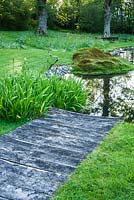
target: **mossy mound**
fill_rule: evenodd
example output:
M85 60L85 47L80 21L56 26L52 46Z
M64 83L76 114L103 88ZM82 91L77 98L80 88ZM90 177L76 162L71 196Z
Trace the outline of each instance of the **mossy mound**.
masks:
M73 67L73 71L75 74L86 75L101 75L118 74L125 73L131 70L134 70L134 67L130 64L126 60L113 57L111 54L107 53L96 48L82 48L84 49L79 49L77 52L73 54L73 60L74 62Z

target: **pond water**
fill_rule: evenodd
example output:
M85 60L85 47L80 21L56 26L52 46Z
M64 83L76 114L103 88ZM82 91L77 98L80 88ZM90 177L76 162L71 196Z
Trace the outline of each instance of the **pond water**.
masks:
M127 59L131 62L134 63L134 47L131 47L127 48L122 48L116 49L110 53L113 55L116 56L121 56L122 58L126 58Z
M89 97L87 105L87 112L92 115L107 116L117 116L126 118L126 119L131 121L134 117L134 71L133 71L128 73L128 74L109 77L108 76L98 77L92 78L94 77L86 77L86 86L89 92ZM128 49L120 49L115 51L116 55L120 55L121 57L126 58L130 61L134 63L134 48Z
M134 71L122 75L97 77L98 76L92 77L81 77L84 83L89 93L89 96L86 107L85 112L91 114L91 115L104 116L113 116L122 117L130 121L134 120ZM70 77L77 79L79 79L79 77L77 77L72 74L71 75L71 70L72 66L66 66L61 66L53 67L47 72L47 76L51 76L51 74L55 74L59 76L59 77L63 77L67 79ZM111 54L116 56L120 56L127 59L134 64L134 47L128 47L130 48L125 48L115 49Z

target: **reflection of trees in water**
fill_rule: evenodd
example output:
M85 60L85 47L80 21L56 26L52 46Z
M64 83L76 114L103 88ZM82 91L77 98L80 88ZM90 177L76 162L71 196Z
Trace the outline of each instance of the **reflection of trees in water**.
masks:
M112 90L113 91L116 93L114 94L113 92L112 96L112 102L111 111L111 115L115 116L119 116L125 118L125 119L130 121L130 120L134 119L134 88L132 76L134 75L133 73L131 77L131 75L123 75L119 77L114 78L111 80L112 84L111 84L113 89ZM116 89L115 91L114 88Z
M118 116L123 117L130 120L134 119L134 105L133 107L134 101L134 77L132 80L132 76L134 76L134 72L131 77L131 75L126 75L118 76L110 78L106 77L102 79L91 79L87 81L87 89L88 87L90 91L89 100L90 104L89 104L91 108L90 111L91 114L107 116Z
M130 120L134 119L134 72L128 74L112 77L108 77L106 76L102 78L92 78L86 79L86 82L87 88L89 92L89 97L87 105L88 107L87 111L91 114L106 116L118 116L123 117L129 120ZM122 57L126 58L130 61L134 63L134 49L132 46L132 48L115 50L115 54Z
M119 115L125 119L127 121L133 121L134 119L134 90L132 89L126 88L122 88L122 96L117 99L118 100L113 103L114 107L114 112L119 113Z
M104 78L103 81L103 111L102 115L105 116L109 116L110 102L110 78Z
M101 106L98 106L98 102L100 104L102 104L102 99L103 87L103 83L102 79L98 79L97 78L93 79L86 79L86 85L89 95L87 105L87 112L89 112L91 114L100 114L101 110Z

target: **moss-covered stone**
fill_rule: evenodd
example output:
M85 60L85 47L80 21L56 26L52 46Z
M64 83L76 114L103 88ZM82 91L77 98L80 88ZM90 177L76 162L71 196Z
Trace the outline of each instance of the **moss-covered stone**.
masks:
M84 49L80 49L75 53L73 55L73 62L74 60L73 68L73 72L76 74L94 75L113 74L125 73L129 71L134 69L134 66L133 66L128 62L126 60L113 57L112 55L96 48L82 48Z

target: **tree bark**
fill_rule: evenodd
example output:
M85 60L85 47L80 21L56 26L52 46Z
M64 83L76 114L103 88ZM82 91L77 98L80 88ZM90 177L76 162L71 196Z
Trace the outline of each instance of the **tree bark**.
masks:
M110 31L111 15L112 17L111 8L112 0L105 0L104 3L104 37L107 37L105 38L110 37L111 34Z
M46 0L37 0L38 6L38 26L37 33L41 35L47 34L47 15L46 4Z

